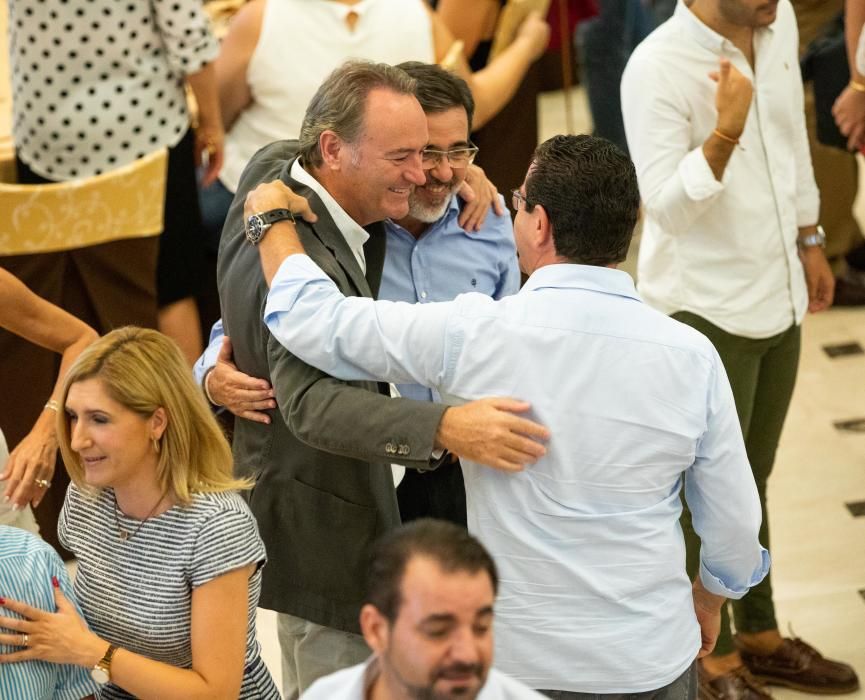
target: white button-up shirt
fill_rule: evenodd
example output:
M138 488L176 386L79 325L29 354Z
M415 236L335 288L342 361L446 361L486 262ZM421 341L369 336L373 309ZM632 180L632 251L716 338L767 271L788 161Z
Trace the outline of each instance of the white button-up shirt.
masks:
M351 218L327 190L309 173L303 168L299 158L293 162L289 173L293 179L307 186L316 193L324 205L338 229L345 239L355 257L362 272L366 274L365 256L363 246L369 238L369 233L359 224Z
M705 25L680 1L672 18L652 33L632 54L622 79L622 108L629 148L635 164L645 208L645 223L638 264L639 292L648 303L667 313L685 310L701 316L729 333L750 338L767 338L801 322L808 305L808 294L796 244L799 227L816 224L819 213L819 197L813 174L804 121L803 92L798 59L798 36L794 13L789 0L780 0L774 24L754 31L755 71L735 45ZM716 84L707 74L718 69L719 57L725 57L754 84L754 94L745 129L720 182L715 179L701 148L717 124Z
M335 672L314 682L304 694L304 700L366 700L369 696L369 691L379 672L377 659L373 656L367 662ZM491 668L486 681L476 700L544 700L544 696L505 676Z
M571 264L550 265L536 271L518 293L498 301L477 293L460 295L454 302L407 304L343 296L330 279L305 255L291 255L284 261L273 280L264 315L269 331L297 357L338 378L414 382L436 388L448 404L492 396L511 396L531 402L530 417L551 429L545 457L520 473L504 473L463 459L469 528L492 553L501 574L495 621L496 667L532 688L599 693L635 693L658 689L677 679L695 659L700 643L680 526L682 477L697 533L701 536L701 580L710 592L738 599L768 570L768 555L759 544L760 507L726 374L715 349L703 335L640 302L630 277L620 270Z

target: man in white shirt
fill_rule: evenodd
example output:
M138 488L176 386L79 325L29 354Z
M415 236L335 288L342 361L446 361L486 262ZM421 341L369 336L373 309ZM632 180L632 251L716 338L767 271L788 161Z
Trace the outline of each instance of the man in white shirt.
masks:
M317 680L304 695L304 700L415 700L422 698L473 700L541 700L543 696L491 668L493 653L493 608L498 586L498 576L494 562L482 545L462 528L443 521L422 518L389 533L375 547L369 572L367 601L360 612L361 632L374 654L368 661Z
M513 395L532 402L532 417L550 429L546 454L529 469L498 476L471 458L463 459L469 528L491 552L501 573L501 590L496 609L496 664L506 674L557 699L585 700L585 694L644 700L673 700L697 692L695 656L707 654L714 645L723 599L740 597L766 575L769 554L758 544L760 504L747 461L732 394L717 352L703 335L642 303L628 274L614 268L625 258L640 206L635 170L625 153L606 140L583 135L554 137L538 147L523 186L513 193L515 239L523 271L531 275L519 293L497 301L481 294L463 294L451 302L415 305L347 298L307 254L289 222L282 223L257 246L269 291L263 318L274 340L334 376L416 382L437 389L446 403L459 404L482 396ZM700 573L691 583L683 565L685 548L679 523L682 483L702 541ZM280 182L259 185L246 200L247 208L304 205L287 196Z
M795 16L789 0L697 0L678 4L674 16L637 47L621 81L623 113L630 150L636 166L646 215L638 267L639 291L647 303L706 334L718 350L730 380L763 512L760 542L769 545L766 487L795 381L800 347L800 325L807 309L817 313L832 304L834 281L823 252L825 237L818 224L819 204L806 135ZM769 576L733 606L737 636L734 642L726 610L714 656L703 659L703 691L712 697L767 698L766 692L743 667L743 663L758 679L817 693L850 692L859 686L851 667L827 660L800 639L782 639L776 621ZM687 539L689 570L696 570L698 543L687 514L682 523Z

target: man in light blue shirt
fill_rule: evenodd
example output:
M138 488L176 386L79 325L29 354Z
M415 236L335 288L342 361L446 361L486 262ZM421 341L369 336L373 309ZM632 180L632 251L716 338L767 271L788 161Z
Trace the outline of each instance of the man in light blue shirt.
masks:
M409 200L409 214L398 221L386 220L387 249L378 298L413 303L425 303L451 300L461 293L476 291L497 299L518 292L520 279L510 216L506 213L489 212L478 232L468 232L460 225L461 201L456 193L465 180L467 169L478 150L468 141L475 104L469 88L462 79L438 66L408 61L399 66L418 82L417 97L427 117L429 136L425 185L415 188ZM403 522L428 515L466 525L465 492L459 462L452 461L433 471L406 470L397 490L400 512ZM224 336L220 320L212 330L209 346L193 368L198 382L207 378L209 397L245 418L230 394L221 392L218 372L226 372L230 368L216 364ZM440 397L427 387L412 383L400 383L396 388L402 397L433 402ZM256 380L249 379L249 387L256 388ZM215 373L213 377L206 376L212 367Z
M519 294L497 301L478 294L466 294L449 303L418 305L345 298L306 256L291 224L275 226L258 246L270 291L264 317L270 332L294 354L336 376L422 382L437 389L446 402L460 403L483 396L510 395L532 402L533 417L551 430L545 458L516 474L493 472L464 461L469 527L493 554L502 575L497 609L496 658L501 670L534 688L561 692L555 697L577 697L581 694L648 694L662 698L696 688L694 659L713 648L724 598L738 598L766 575L770 559L759 543L760 507L725 371L711 343L698 332L642 304L629 275L615 268L625 257L641 203L632 162L613 144L591 136L558 136L539 146L522 188L514 192L515 236L522 269L531 275ZM679 495L682 484L702 542L700 574L691 585L685 571ZM290 205L284 192L265 183L249 195L248 205L260 209Z

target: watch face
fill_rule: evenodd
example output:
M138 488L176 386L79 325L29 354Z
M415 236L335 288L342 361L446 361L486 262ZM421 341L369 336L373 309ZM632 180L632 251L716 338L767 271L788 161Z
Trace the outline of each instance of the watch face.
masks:
M90 673L92 680L101 685L107 684L110 679L108 672L100 666L96 666L91 669Z
M247 238L253 243L257 243L261 238L263 234L264 223L259 215L256 214L249 217L247 223Z

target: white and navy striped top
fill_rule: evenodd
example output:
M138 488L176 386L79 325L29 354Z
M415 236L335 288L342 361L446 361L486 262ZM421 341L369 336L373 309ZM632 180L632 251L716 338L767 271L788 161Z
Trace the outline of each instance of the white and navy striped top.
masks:
M75 604L71 582L60 558L50 546L35 535L16 527L0 525L0 590L4 597L21 601L38 608L52 612L56 609L51 579L54 575L59 579L61 590ZM98 685L90 679L89 670L70 665L59 665L37 660L0 666L0 699L5 700L77 700L97 692ZM12 647L0 644L0 655L20 651L22 647ZM4 608L0 616L21 617Z
M261 567L267 559L254 517L241 497L235 493L196 494L188 506L175 505L165 512L142 523L116 510L112 489L105 489L93 500L72 484L69 488L58 525L59 540L77 556L78 566L74 589L90 628L102 638L124 649L182 668L191 668L191 590L231 571L255 562L258 566L249 581L247 639L244 676L239 698L280 698L261 656L255 630L256 609L261 587ZM99 698L133 698L111 682L100 690ZM131 537L125 541L120 539L116 518Z

